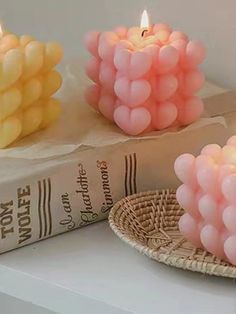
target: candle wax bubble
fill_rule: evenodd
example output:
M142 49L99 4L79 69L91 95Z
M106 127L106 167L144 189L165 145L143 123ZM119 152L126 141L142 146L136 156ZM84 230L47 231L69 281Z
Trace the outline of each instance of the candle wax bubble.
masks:
M188 96L190 96L198 91L199 91L203 84L205 79L203 73L198 70L194 70L186 73L184 77L184 81L182 89L183 89L183 93Z
M170 32L172 32L172 31L171 27L167 24L161 23L163 24L159 23L161 24L155 24L153 28L153 33L155 34L160 31L163 30Z
M20 136L22 129L22 125L21 121L18 117L12 116L11 116L2 122L0 122L0 148L3 148L7 146Z
M176 106L172 103L170 102L163 102L159 104L153 107L152 107L151 111L152 115L152 122L155 127L160 130L164 129L168 127L176 120L177 114L178 113L177 110Z
M192 97L187 99L182 107L179 112L178 120L184 125L186 125L190 124L196 120L200 117L203 111L204 107L202 100L198 97Z
M201 245L200 237L199 233L198 226L192 216L187 213L180 218L179 224L179 228L182 235L183 234L185 238L189 239L189 241L198 247L202 246Z
M152 59L150 55L150 54L145 51L138 51L134 53L133 53L131 57L129 69L129 75L132 80L140 78L144 75L150 70L152 63Z
M179 60L179 54L177 50L174 47L170 46L165 46L161 48L159 54L159 62L157 70L160 73L165 73L169 71L174 68L177 64Z
M106 62L101 62L100 68L100 72L99 79L100 83L104 89L106 89L109 93L113 93L114 91L114 87L116 76L116 72L114 66L110 66L105 63Z
M179 52L181 64L182 63L184 62L186 47L187 47L187 41L183 39L179 39L174 41L171 43L171 47L172 46Z
M214 198L210 195L206 194L199 200L199 209L200 213L203 218L205 222L209 223L217 227L221 227L222 224L221 219L220 213L218 209L218 204Z
M166 29L162 29L162 30L157 31L155 36L156 38L157 39L164 43L168 41L169 38L171 33L170 32L170 31Z
M225 178L226 177L232 174L236 174L236 167L235 165L227 164L222 164L219 169L219 183L222 184L222 183Z
M151 118L150 114L147 109L140 107L141 108L130 109L126 106L121 106L115 109L114 116L115 121L120 128L124 130L128 134L132 135L136 135L141 133L149 126L151 122Z
M98 55L98 45L99 41L100 33L96 31L93 31L86 34L85 39L85 45L88 50L93 56L97 57Z
M44 105L42 106L43 110L43 114L42 121L40 125L41 130L42 129L46 128L56 121L58 118L61 112L60 102L56 99L53 98L49 99L47 103L44 103L44 101L43 101Z
M152 59L150 55L150 54L145 51L141 51L133 52L127 49L118 49L115 53L114 62L117 69L123 72L123 74L127 74L131 80L142 78L150 69L152 64Z
M122 26L119 27L118 26L115 30L115 32L121 39L125 39L127 35L128 29L126 27Z
M227 145L233 146L236 147L236 135L234 136L233 136L227 141Z
M26 80L31 78L35 76L41 69L43 67L44 61L45 46L41 43L36 41L31 41L25 48L25 59L23 69L23 79Z
M36 106L31 106L25 111L23 115L22 126L22 130L21 135L24 136L28 135L36 131L39 127L42 121L43 117L43 110L42 106Z
M209 165L214 164L214 163L213 159L209 156L204 155L200 155L196 157L196 162L195 160L196 168L197 173L201 168Z
M202 167L198 169L197 174L197 179L199 184L203 190L205 192L210 194L215 197L220 194L219 193L218 174L218 168L217 166L213 164L209 164L209 165L202 166Z
M102 60L106 60L109 64L113 64L114 63L113 58L114 60L114 55L117 42L119 41L119 37L113 32L105 32L100 35L100 37L98 49L99 56Z
M21 47L25 47L28 43L35 40L34 37L33 37L29 35L22 35L21 37L20 35L19 42L20 40L20 45Z
M178 87L178 82L175 76L171 74L168 74L157 77L155 77L152 82L153 85L152 86L153 93L156 100L162 102L170 98L174 95Z
M44 56L43 68L41 69L44 73L51 70L53 68L60 62L63 56L63 50L61 46L56 42L50 42L45 45Z
M127 49L126 48L124 49L119 46L118 45L115 51L114 60L114 64L117 70L121 71L123 75L127 73L128 71L129 65L130 67L131 52Z
M51 86L51 82L46 82L38 77L39 78L35 77L36 78L32 78L24 83L22 87L21 93L22 93L21 97L22 101L22 106L24 109L26 108L38 100L43 93L43 97L48 98L49 93L51 97L50 89L46 88L49 86L50 87ZM11 88L9 91L13 90ZM20 92L20 89L17 91ZM54 79L53 82L55 83ZM61 80L60 83L61 85Z
M193 155L189 154L183 154L176 159L174 166L175 172L177 176L183 183L188 184L192 186L196 187L195 165L195 158Z
M177 189L176 196L177 200L182 208L186 210L187 212L193 216L199 217L198 208L198 204L196 195L194 190L193 190L187 185L183 184Z
M222 155L222 151L221 147L217 144L211 144L207 145L202 149L201 154L202 155L213 157L211 158L216 162L220 161Z
M227 145L223 147L222 152L222 156L223 162L227 164L231 164L236 165L236 147Z
M227 201L228 200L232 205L236 205L236 192L235 194L236 188L236 174L226 176L222 183L222 191Z
M130 37L135 36L135 35L140 34L140 27L133 27L129 28L127 35L128 39L130 39Z
M161 48L157 45L152 44L147 46L142 50L144 51L150 55L152 60L152 65L154 68L157 63L159 54Z
M125 39L121 40L121 41L117 43L115 50L115 52L117 51L126 49L131 51L135 51L135 47L134 47L133 43Z
M223 245L220 234L217 229L217 228L211 225L205 225L201 231L200 235L201 241L205 248L211 253L219 257L219 256L222 257L224 256Z
M4 54L10 50L18 47L19 45L19 40L17 36L13 34L3 34L1 28L1 34L0 49L0 53L3 54Z
M200 64L201 64L205 57L206 53L205 48L201 42L197 41L190 41L187 46L186 51L186 67L189 68L194 68Z
M38 78L39 79L32 78L29 82L33 80L36 88L35 93L35 100L39 99L40 97L44 99L49 99L53 94L57 92L61 86L62 84L62 78L59 72L55 70L51 70L51 71L47 73L44 75L44 79ZM40 96L39 89L40 89L39 85L39 81L40 81L42 89L41 91L41 95Z
M236 265L236 235L232 235L234 236L231 236L225 241L224 246L224 250L227 257L230 262L234 265Z
M169 39L171 43L172 42L180 39L187 41L188 41L188 37L182 32L178 31L174 31L174 33L173 31Z
M228 206L223 212L223 221L225 225L229 232L236 235L236 206Z
M6 118L12 114L18 109L22 102L22 94L20 89L16 87L14 87L7 90L0 95L0 121L1 121Z
M18 48L14 49L12 49L6 52L6 53L3 57L1 64L1 74L2 74L0 78L0 92L4 91L11 86L17 82L21 76L23 72L24 55L22 51Z
M141 105L141 104L146 102L146 101L149 97L151 93L151 87L148 81L143 79L131 81L128 78L124 77L117 80L116 80L114 88L116 94L119 99L130 107L132 108Z

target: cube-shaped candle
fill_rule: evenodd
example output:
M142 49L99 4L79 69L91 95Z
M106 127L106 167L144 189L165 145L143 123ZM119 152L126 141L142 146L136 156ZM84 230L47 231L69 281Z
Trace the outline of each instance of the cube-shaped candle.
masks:
M62 57L62 49L59 44L55 43L44 44L29 36L25 36L17 37L16 35L8 33L2 33L0 39L0 148L6 147L15 141L36 131L47 127L56 120L60 112L60 105L58 100L51 97L58 90L61 85L62 80L61 75L53 68L58 64Z
M197 247L202 247L219 258L227 260L236 266L236 135L227 141L227 145L222 148L218 145L214 144L206 146L198 157L189 154L185 154L179 157L175 163L175 171L178 177L183 183L177 191L177 199L180 204L187 212L180 219L179 226L181 233L191 242Z
M143 24L142 27L135 27L128 29L122 26L111 32L90 32L85 39L85 44L92 57L89 61L86 68L87 75L95 83L86 90L85 97L88 103L108 119L115 122L126 134L137 135L147 131L160 130L173 126L184 126L190 124L199 118L203 110L203 104L200 98L196 96L196 92L201 88L204 82L204 76L198 66L203 62L205 55L205 49L200 41L190 41L184 33L177 31L173 31L167 24L158 24L151 27ZM146 25L147 17L144 12L143 20Z

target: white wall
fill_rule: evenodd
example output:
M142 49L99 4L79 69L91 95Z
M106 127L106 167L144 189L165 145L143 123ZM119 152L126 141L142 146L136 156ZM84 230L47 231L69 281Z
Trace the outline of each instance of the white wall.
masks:
M56 39L64 45L65 52L67 57L86 54L83 48L83 36L85 32L94 29L108 30L120 24L127 25L131 25L138 24L142 10L145 8L151 13L153 22L167 22L177 29L183 30L193 38L203 40L208 48L208 57L204 66L207 76L217 82L229 87L236 89L236 0L99 0L95 1L89 0L0 0L0 18L9 29L20 34L25 33L30 33L44 40Z

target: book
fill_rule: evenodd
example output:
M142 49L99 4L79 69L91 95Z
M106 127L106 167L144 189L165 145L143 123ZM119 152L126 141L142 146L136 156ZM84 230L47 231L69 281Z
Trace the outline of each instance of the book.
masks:
M103 118L91 113L90 109L83 108L83 125L88 125L87 130L81 128L81 138L78 134L73 139L60 141L55 141L48 134L41 142L35 143L35 138L25 140L16 147L0 152L0 253L4 252L60 234L107 218L110 210L115 203L125 196L143 191L165 188L176 188L179 183L173 171L173 164L178 155L187 152L197 154L204 145L211 143L223 144L234 131L233 122L236 118L236 112L234 108L236 97L234 93L225 91L209 85L205 91L206 116L191 126L177 130L168 130L164 132L157 132L139 137L129 137L124 135L114 126L106 122ZM97 125L93 129L90 125Z

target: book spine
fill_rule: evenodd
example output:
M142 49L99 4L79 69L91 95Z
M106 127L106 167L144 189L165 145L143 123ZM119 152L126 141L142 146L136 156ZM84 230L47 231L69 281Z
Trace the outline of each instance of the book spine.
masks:
M168 133L164 136L146 140L130 141L98 148L89 148L55 159L41 161L33 168L30 176L22 176L23 170L14 167L16 180L12 180L4 177L0 186L0 253L50 237L54 235L82 227L100 220L107 218L110 209L115 202L128 195L135 193L162 188L175 188L180 184L173 170L173 165L176 158L187 151L194 154L199 152L204 146L210 143L216 143L223 144L232 133L231 128L226 128L222 120L217 117L206 124L205 120L199 122L200 126L186 129L176 133ZM25 165L30 168L26 160ZM16 175L21 174L21 179Z
M114 203L124 197L137 192L163 188L175 188L180 184L173 170L173 165L176 158L187 151L194 154L199 153L203 146L213 142L223 144L232 133L231 129L225 127L220 118L213 118L210 123L200 122L200 126L174 133L170 133L160 137L147 140L129 141L114 145L110 145L98 148L89 148L60 158L38 162L30 175L12 181L4 177L0 186L0 253L50 237L54 235L82 227L100 220L107 218L110 209ZM13 174L17 178L17 172L22 173L22 169Z
M95 150L90 150L80 153L72 159L44 170L43 168L36 174L32 169L32 175L21 179L0 185L0 253L10 250L51 237L55 235L76 229L107 218L110 209L114 203L124 196L137 192L137 168L138 164L137 155L135 152L122 153L119 146L115 148Z

